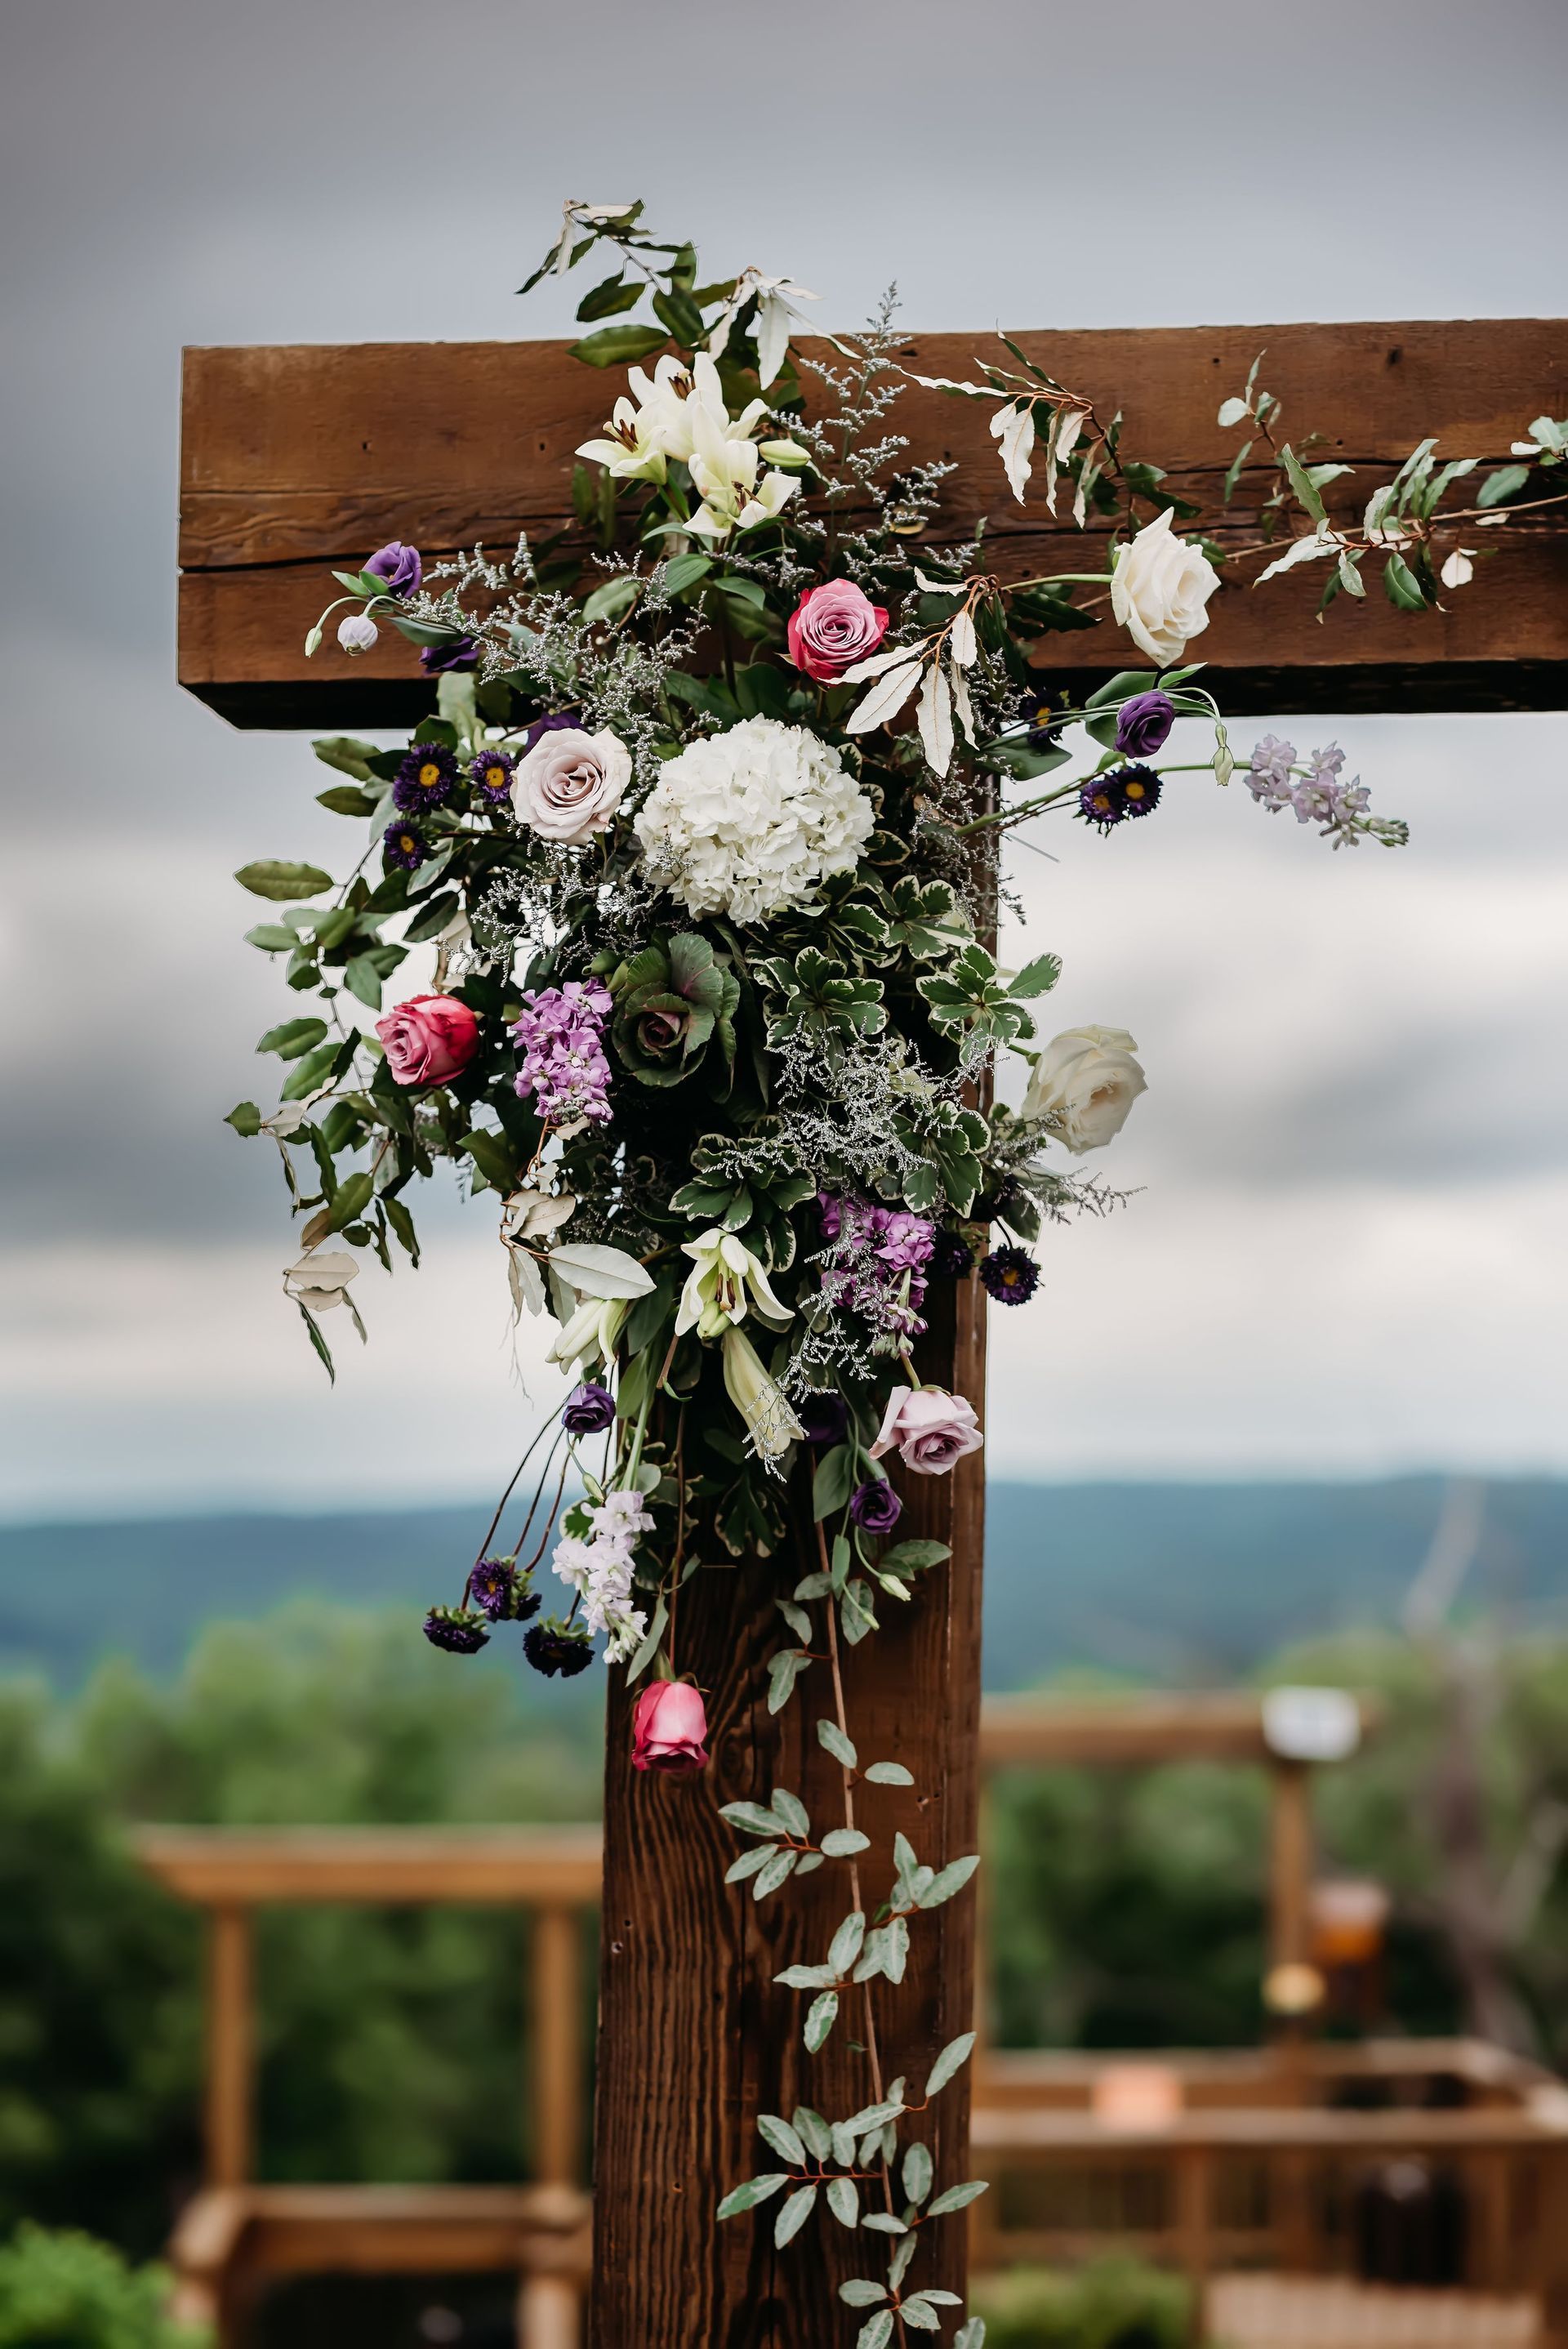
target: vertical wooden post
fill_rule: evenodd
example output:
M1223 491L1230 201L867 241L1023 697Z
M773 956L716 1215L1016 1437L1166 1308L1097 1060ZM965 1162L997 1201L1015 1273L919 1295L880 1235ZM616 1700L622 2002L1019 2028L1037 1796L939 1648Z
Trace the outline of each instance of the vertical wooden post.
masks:
M209 1918L207 1967L205 2149L208 2182L222 2186L243 2184L251 2174L253 2149L253 1985L252 1920L244 1907L215 1907Z
M820 2207L794 2245L774 2251L771 2207L716 2226L714 2208L729 2187L778 2162L755 2133L758 2112L789 2113L799 2103L842 2119L871 2096L859 1998L816 2058L801 2044L805 2000L772 1981L784 1966L823 1960L832 1930L850 1907L847 1863L833 1861L758 1906L746 1882L726 1887L723 1871L743 1846L716 1813L718 1802L768 1799L777 1784L799 1794L817 1830L841 1821L841 1775L815 1736L815 1722L832 1713L826 1664L809 1668L782 1715L767 1713L767 1657L789 1638L773 1603L818 1563L806 1523L795 1546L779 1557L700 1570L680 1596L678 1670L694 1673L707 1695L713 1767L695 1781L630 1770L630 1695L617 1674L609 1702L591 2338L595 2349L835 2349L852 2341L858 2320L836 2297L842 2278L879 2272L877 2238L844 2230ZM909 1604L879 1599L880 1629L844 1657L846 1711L862 1759L903 1761L916 1787L857 1787L855 1814L873 1840L859 1863L866 1902L881 1901L892 1882L891 1837L902 1828L923 1859L948 1861L976 1849L984 1454L941 1479L901 1475L905 1507L900 1533L947 1541L954 1559L922 1578ZM974 1894L968 1890L916 1924L905 1982L874 1988L884 2079L908 2072L914 2090L937 2049L974 2023ZM916 1353L921 1375L983 1402L985 1297L974 1281L933 1288L930 1331ZM968 2069L905 2134L931 2146L944 2184L967 2174ZM963 2292L967 2224L962 2213L935 2221L922 2242L918 2279Z
M542 2183L576 2183L580 2176L582 2098L580 2007L580 1925L576 1913L569 1908L546 1908L535 1913L531 1950L532 2101L535 2174Z
M1279 1760L1274 1764L1271 1849L1270 1964L1274 1967L1305 1962L1308 1951L1308 1903L1313 1859L1309 1768L1304 1762Z

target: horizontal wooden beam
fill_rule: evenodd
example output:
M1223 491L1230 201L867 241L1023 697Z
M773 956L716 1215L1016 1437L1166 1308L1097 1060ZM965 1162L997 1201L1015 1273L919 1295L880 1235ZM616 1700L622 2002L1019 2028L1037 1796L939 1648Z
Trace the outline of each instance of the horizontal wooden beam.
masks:
M1201 1760L1271 1763L1278 1759L1265 1733L1262 1699L1245 1692L1189 1692L1042 1699L1037 1696L988 1698L982 1712L981 1753L985 1766L1152 1764ZM1373 1725L1373 1711L1361 1703L1363 1733Z
M277 1902L591 1905L599 1899L603 1842L597 1825L562 1826L399 1828L210 1828L151 1826L134 1830L130 1841L137 1858L170 1890L191 1902L222 1908Z
M193 348L185 353L181 514L180 681L237 725L402 725L430 706L433 689L409 647L391 632L352 666L332 644L307 664L303 638L331 593L328 567L356 565L381 540L398 535L437 556L479 542L506 552L522 527L536 534L567 525L573 449L600 425L620 381L571 360L564 342ZM1057 378L1124 414L1123 448L1165 467L1172 487L1213 501L1240 437L1217 427L1217 408L1264 348L1264 383L1284 400L1283 431L1326 436L1314 453L1357 468L1333 492L1350 514L1428 431L1441 433L1441 452L1501 461L1534 414L1568 412L1568 333L1557 320L1485 320L1028 333L1018 339ZM1396 612L1375 588L1361 606L1341 597L1319 625L1312 574L1222 591L1200 647L1231 710L1568 707L1568 524L1553 513L1533 527L1517 526L1443 615ZM954 463L933 537L965 534L984 517L995 566L1006 576L1087 567L1083 537L1007 493L983 407L912 389L896 412L914 460ZM1089 685L1129 663L1128 641L1109 624L1042 640L1041 667L1054 684ZM1006 354L983 334L910 336L900 354L923 373L973 377L976 357Z

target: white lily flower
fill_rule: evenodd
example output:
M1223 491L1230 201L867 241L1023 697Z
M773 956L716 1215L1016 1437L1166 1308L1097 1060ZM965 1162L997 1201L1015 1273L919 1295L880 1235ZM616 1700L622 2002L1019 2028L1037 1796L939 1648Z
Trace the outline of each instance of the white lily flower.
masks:
M694 1327L704 1340L717 1336L729 1325L739 1324L750 1309L767 1325L781 1329L793 1315L773 1294L760 1261L732 1234L714 1226L682 1247L694 1262L683 1290L675 1327L677 1337Z
M784 1394L768 1372L745 1333L733 1326L726 1331L723 1343L723 1372L727 1393L746 1422L757 1454L769 1464L779 1459L792 1441L802 1440L805 1433Z
M610 1361L630 1307L625 1299L590 1299L581 1304L570 1321L560 1331L545 1359L567 1371L578 1361L590 1370L601 1359Z
M693 405L693 450L688 461L693 480L704 503L688 526L694 534L717 539L775 518L799 485L776 470L758 480L761 460L758 446L749 440L731 437L703 403Z
M661 434L662 409L652 404L640 408L624 395L616 400L603 437L579 445L576 455L602 465L615 478L663 484L666 471L666 455Z

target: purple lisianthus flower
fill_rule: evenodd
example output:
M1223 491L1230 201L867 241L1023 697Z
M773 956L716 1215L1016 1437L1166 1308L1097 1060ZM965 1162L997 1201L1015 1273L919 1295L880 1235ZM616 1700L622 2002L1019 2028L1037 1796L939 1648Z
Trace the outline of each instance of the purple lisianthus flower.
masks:
M582 729L583 715L581 706L574 705L567 709L542 716L531 723L523 735L521 755L527 756L548 731Z
M1117 723L1115 749L1132 759L1144 759L1159 751L1170 735L1176 715L1173 702L1167 694L1155 688L1131 697L1121 706Z
M385 581L387 594L406 597L418 589L422 582L422 561L418 548L398 541L391 541L380 548L362 565L364 573Z
M480 649L477 641L470 636L463 635L437 645L424 647L420 653L420 665L427 674L436 675L474 669L478 665Z
M796 1414L804 1431L807 1442L816 1447L828 1446L842 1441L848 1431L848 1409L842 1395L836 1392L815 1392L800 1398Z
M388 826L384 834L384 851L388 864L408 870L417 869L428 856L428 845L425 836L417 825L407 822L397 822Z
M411 747L402 761L394 781L394 802L401 811L411 812L440 806L449 798L459 776L458 761L451 750L438 743L418 742Z
M851 1518L865 1532L883 1535L895 1526L903 1513L903 1502L890 1483L878 1476L862 1483L851 1495L849 1506Z
M570 1626L556 1618L549 1618L531 1625L523 1637L523 1650L529 1664L544 1675L572 1677L583 1671L593 1659L592 1638L584 1628Z
M470 1654L478 1651L487 1644L490 1635L485 1613L464 1608L434 1607L428 1611L423 1628L426 1638L433 1645L446 1651L458 1654Z
M1005 1245L991 1251L981 1263L978 1276L990 1296L1001 1304L1017 1305L1026 1301L1034 1295L1039 1281L1039 1267L1034 1258L1019 1247Z
M510 804L512 779L517 761L511 753L491 748L470 761L467 771L471 782L492 805L499 807Z
M561 1424L572 1435L586 1435L601 1432L611 1424L615 1415L614 1399L609 1390L598 1382L590 1381L579 1384L568 1397L561 1413Z

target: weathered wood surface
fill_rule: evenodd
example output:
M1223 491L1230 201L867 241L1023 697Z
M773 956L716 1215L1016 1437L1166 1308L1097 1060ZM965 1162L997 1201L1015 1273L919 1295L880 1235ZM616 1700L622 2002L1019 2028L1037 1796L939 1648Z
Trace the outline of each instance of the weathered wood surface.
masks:
M854 2317L834 2297L844 2276L877 2272L886 2239L846 2232L820 2206L793 2246L772 2250L773 2205L716 2227L718 2193L778 2161L755 2133L756 2115L805 2104L840 2119L871 2098L861 1994L848 1997L826 2049L810 2057L799 2039L809 1994L773 1986L771 1976L793 1962L820 1962L850 1901L848 1862L835 1860L758 1906L746 1883L722 1888L723 1869L747 1843L716 1816L717 1801L767 1800L779 1783L802 1795L816 1833L842 1821L841 1771L816 1742L814 1722L833 1711L829 1665L813 1663L781 1716L766 1713L766 1658L791 1638L774 1609L778 1564L702 1572L681 1593L678 1660L707 1690L715 1764L706 1777L685 1781L631 1772L629 1695L617 1675L609 1710L591 2339L594 2349L813 2349L852 2338ZM972 1455L948 1480L905 1476L903 1533L947 1540L954 1557L924 1579L910 1607L880 1600L881 1630L844 1655L846 1713L862 1760L902 1760L915 1775L916 1788L857 1786L856 1817L873 1840L861 1858L862 1894L873 1905L892 1884L891 1838L902 1827L923 1859L949 1861L976 1848L983 1455ZM884 2080L907 2071L914 2091L936 2052L973 2023L974 1891L914 1922L906 1982L873 1987ZM984 1298L973 1283L933 1294L933 1329L916 1355L921 1370L977 1400L984 1393ZM933 2148L943 2185L966 2174L968 2069L914 2127ZM963 2291L967 2221L960 2214L934 2221L919 2258L918 2279Z
M482 1903L591 1906L598 1900L601 1837L595 1826L519 1826L211 1828L154 1826L133 1829L129 1841L139 1860L178 1897L219 1908L284 1901L351 1903Z
M181 531L180 681L240 725L401 724L429 705L430 689L409 647L388 630L374 652L351 664L332 643L307 664L303 638L332 591L328 567L356 565L386 537L403 536L434 556L478 542L508 552L520 527L537 534L565 523L573 448L599 426L621 382L569 358L565 342L194 348L185 354ZM1218 429L1216 409L1264 347L1264 383L1284 400L1284 432L1326 436L1317 453L1357 467L1330 495L1350 515L1427 431L1440 431L1442 452L1501 460L1534 414L1568 411L1568 329L1553 319L1026 333L1018 338L1042 366L1125 417L1124 450L1165 466L1172 487L1212 501L1243 436ZM1517 527L1445 615L1403 615L1375 586L1361 608L1340 598L1319 626L1314 574L1221 593L1201 647L1231 710L1560 707L1568 702L1568 523L1556 514ZM1004 575L1095 567L1102 528L1083 536L1008 494L982 407L911 389L896 417L915 457L954 460L939 528L962 533L983 514ZM1100 628L1044 639L1044 667L1054 681L1085 683L1128 665L1128 642L1108 621ZM900 350L921 372L973 377L976 356L1006 356L990 336L911 336Z

